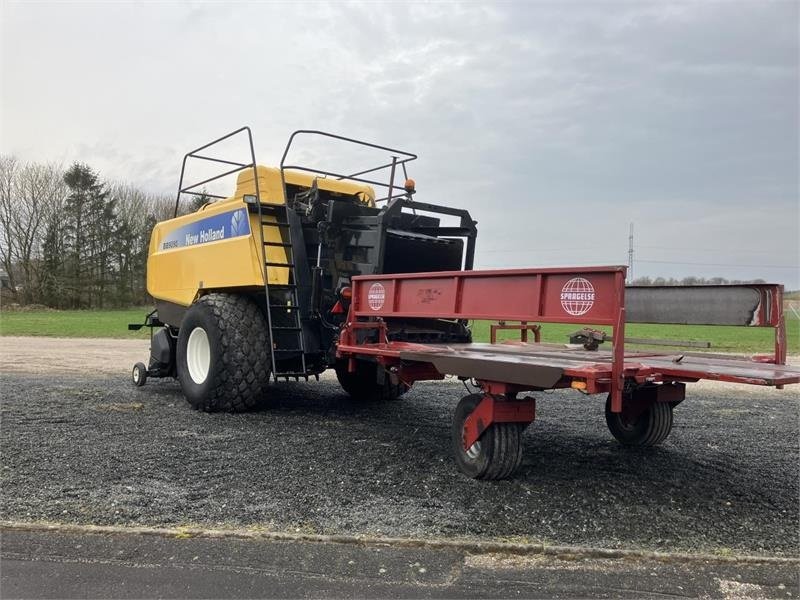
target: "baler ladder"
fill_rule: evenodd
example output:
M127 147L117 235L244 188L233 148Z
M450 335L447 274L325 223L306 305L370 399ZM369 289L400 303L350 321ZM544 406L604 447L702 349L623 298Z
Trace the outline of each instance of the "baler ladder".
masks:
M270 353L273 378L306 375L305 344L297 287L297 268L291 234L287 205L264 205L259 202L257 204L259 214L261 243L263 248L265 293L267 308L266 312L270 336ZM284 268L289 270L288 284L269 285L269 268ZM288 262L278 262L270 261L266 250L271 247L279 247L285 249ZM295 357L299 354L301 368L279 371L278 366L282 359ZM267 241L264 229L275 229L280 234L274 238L282 241ZM274 292L284 292L282 303L274 296Z

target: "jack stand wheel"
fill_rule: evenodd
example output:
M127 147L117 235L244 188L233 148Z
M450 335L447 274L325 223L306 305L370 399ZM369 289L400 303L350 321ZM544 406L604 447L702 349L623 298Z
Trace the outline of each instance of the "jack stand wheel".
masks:
M139 362L134 365L131 376L132 382L134 386L139 387L145 385L147 378L147 368L143 363Z

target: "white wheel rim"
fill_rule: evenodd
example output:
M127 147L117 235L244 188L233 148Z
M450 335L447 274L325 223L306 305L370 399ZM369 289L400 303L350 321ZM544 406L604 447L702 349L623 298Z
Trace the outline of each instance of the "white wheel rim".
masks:
M476 459L479 455L481 450L481 445L480 441L476 441L470 448L466 450L467 457L472 460Z
M140 379L140 371L138 367L134 367L133 372L133 378L134 382L138 383Z
M207 334L201 327L196 327L191 333L188 339L186 352L187 358L187 365L190 377L197 384L202 384L207 378L210 366L210 347Z

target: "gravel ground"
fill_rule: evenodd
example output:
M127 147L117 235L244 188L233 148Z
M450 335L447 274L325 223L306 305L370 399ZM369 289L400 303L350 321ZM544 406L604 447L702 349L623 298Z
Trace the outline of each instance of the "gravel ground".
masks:
M329 377L320 382L276 385L266 409L242 415L196 413L188 407L176 382L152 380L143 388L133 388L125 375L26 374L5 372L2 378L2 457L0 518L8 520L179 526L248 527L307 532L432 536L475 536L597 546L728 553L800 554L798 505L800 460L797 386L781 391L726 385L689 386L690 398L677 409L675 430L661 448L626 450L613 441L604 424L602 399L569 392L539 394L536 422L526 431L524 464L514 481L478 482L458 473L449 450L450 415L465 389L457 382L417 384L400 402L361 405L350 401Z

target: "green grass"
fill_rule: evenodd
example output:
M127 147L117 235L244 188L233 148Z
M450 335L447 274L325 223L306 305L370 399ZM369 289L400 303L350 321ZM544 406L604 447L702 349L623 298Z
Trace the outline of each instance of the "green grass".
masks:
M141 307L132 309L98 311L80 310L18 312L0 311L0 335L74 337L145 338L150 334L146 328L136 332L127 331L127 324L141 322L150 308ZM711 351L742 353L772 353L774 341L773 331L768 328L628 324L626 328L626 337L703 341L712 342ZM568 334L577 330L580 326L565 324L543 324L542 329L542 340L546 342L567 343ZM788 350L790 354L800 354L800 321L791 314L786 314L787 326ZM484 321L473 322L474 341L489 342L489 323ZM517 331L500 332L500 339L520 339ZM610 328L598 326L594 328L610 332Z
M127 330L128 323L142 323L146 314L153 308L140 307L120 310L74 310L52 311L0 311L0 335L9 336L89 337L124 338L148 338L150 329L144 328L136 332Z
M774 351L774 333L772 328L716 326L690 325L626 324L626 338L645 338L686 341L708 341L712 343L708 351L739 353L770 353ZM567 343L569 334L582 328L582 326L566 324L548 324L542 324L542 342ZM786 315L788 354L800 354L800 321L792 315ZM489 322L483 321L472 322L474 342L488 342L490 337ZM511 331L500 331L497 339L519 339L519 332ZM611 333L611 327L591 326L594 328ZM673 347L665 346L657 347L665 351ZM701 349L692 348L693 352Z

